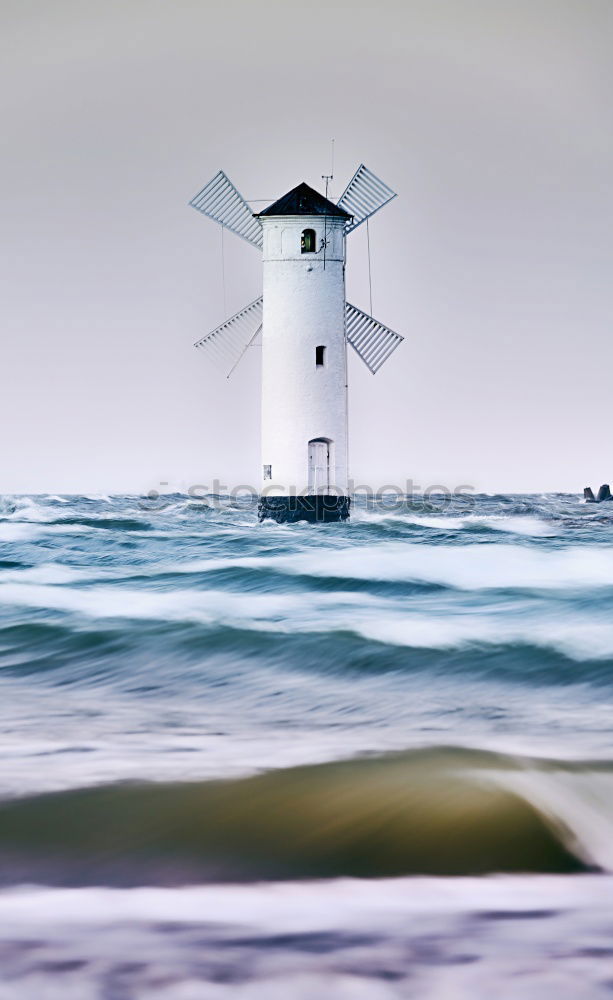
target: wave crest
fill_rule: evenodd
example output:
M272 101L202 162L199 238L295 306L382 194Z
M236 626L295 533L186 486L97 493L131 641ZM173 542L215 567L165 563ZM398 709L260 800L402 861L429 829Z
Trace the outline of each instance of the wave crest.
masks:
M611 868L613 765L535 760L482 751L441 748L274 771L239 780L167 785L124 784L41 795L0 805L0 876L4 882L39 879L62 884L138 884L143 881L178 883L191 880L228 881L346 876L377 877L417 874L462 875L498 872L562 872Z

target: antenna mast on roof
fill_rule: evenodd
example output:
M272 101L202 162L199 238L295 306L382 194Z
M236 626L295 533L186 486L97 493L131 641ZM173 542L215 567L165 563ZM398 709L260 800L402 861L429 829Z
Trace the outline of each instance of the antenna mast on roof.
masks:
M334 138L331 139L331 147L332 151L331 156L331 173L328 175L321 175L323 180L325 181L325 197L328 199L329 182L333 179L334 163ZM323 268L325 271L326 265L327 230L327 218L324 218L324 243L323 248L324 252L323 263Z

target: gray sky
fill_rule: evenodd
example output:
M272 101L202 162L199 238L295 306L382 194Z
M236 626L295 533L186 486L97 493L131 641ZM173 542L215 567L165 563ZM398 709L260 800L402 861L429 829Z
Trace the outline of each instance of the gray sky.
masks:
M375 487L412 477L420 485L469 483L484 491L578 489L613 477L611 449L613 161L613 4L608 0L383 0L377 3L155 0L3 0L0 8L1 220L0 315L2 335L0 491L103 492L147 490L166 480L175 488L220 480L257 484L260 473L258 351L252 350L229 382L193 351L192 343L224 318L219 227L187 207L188 200L221 166L248 199L275 199L303 179L319 188L330 163L330 138L336 138L334 196L362 160L400 195L371 222L374 315L407 339L374 379L354 355L350 360L350 454L353 476ZM260 293L258 252L226 233L227 311L234 312ZM365 226L349 242L348 299L368 311Z

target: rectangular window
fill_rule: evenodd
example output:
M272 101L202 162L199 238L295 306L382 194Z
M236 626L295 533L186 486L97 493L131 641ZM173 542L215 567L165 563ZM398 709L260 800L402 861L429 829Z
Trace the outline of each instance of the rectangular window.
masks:
M316 346L316 367L323 367L325 363L325 353L326 349L325 346Z
M271 469L272 469L271 465L264 465L263 468L263 479L266 480L271 480L272 478L272 473Z

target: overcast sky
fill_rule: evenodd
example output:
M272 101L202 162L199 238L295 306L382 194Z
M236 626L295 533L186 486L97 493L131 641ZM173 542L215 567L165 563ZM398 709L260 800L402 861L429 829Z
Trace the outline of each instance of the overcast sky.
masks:
M354 477L375 487L411 478L422 485L467 483L483 491L576 490L613 478L612 420L613 6L610 0L381 0L377 3L255 0L3 0L0 6L1 210L0 491L111 492L148 490L163 480L176 489L218 478L230 484L259 482L259 349L252 349L229 382L190 346L224 318L219 227L189 208L186 202L221 167L248 199L275 199L303 180L319 188L330 164L330 139L336 138L333 195L338 196L361 160L399 193L371 222L374 315L407 338L375 378L353 354L350 360L350 461ZM227 312L232 313L259 294L261 279L258 251L226 233ZM369 310L365 225L349 238L348 299Z

